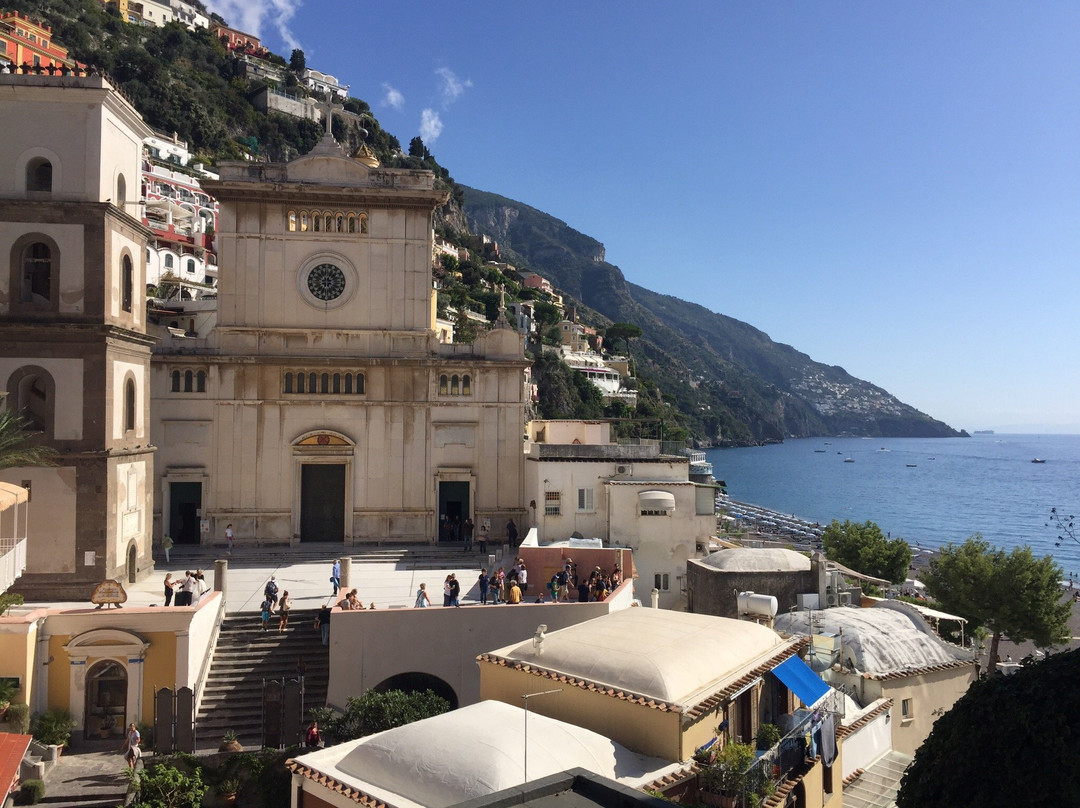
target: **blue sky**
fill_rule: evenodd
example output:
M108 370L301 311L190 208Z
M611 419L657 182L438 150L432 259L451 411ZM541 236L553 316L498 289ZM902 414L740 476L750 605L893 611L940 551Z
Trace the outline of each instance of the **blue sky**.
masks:
M563 2L406 2L363 4L347 0L216 0L207 4L287 58L293 46L304 48L309 66L338 76L405 145L418 133L457 181L527 203L598 239L629 280L745 321L822 362L841 366L956 427L1080 432L1080 331L1074 323L1080 310L1080 207L1080 5L1056 2L907 3Z

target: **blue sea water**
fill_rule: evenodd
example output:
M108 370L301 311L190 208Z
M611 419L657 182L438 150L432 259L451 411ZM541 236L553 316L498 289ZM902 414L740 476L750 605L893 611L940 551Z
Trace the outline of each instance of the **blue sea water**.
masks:
M1030 545L1037 556L1053 555L1066 572L1080 573L1080 545L1067 539L1056 547L1058 529L1046 526L1052 506L1060 513L1080 515L1080 435L993 435L941 439L835 438L800 439L763 447L711 450L706 453L714 468L714 477L725 481L730 497L826 524L833 519L876 522L883 530L924 547L939 547L949 542L960 543L976 532L993 544L1008 549L1021 544ZM1033 457L1046 460L1043 464L1031 463Z

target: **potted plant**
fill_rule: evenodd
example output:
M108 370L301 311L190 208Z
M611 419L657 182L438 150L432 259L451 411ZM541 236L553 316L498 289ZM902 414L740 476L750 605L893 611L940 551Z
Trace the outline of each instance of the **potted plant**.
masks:
M220 781L215 789L224 804L229 805L233 804L236 800L241 785L239 780L235 778L227 778Z
M101 718L99 724L99 736L107 739L116 725L116 718L112 714L106 713Z
M31 735L42 744L56 746L58 751L68 744L75 723L69 711L62 709L51 709L34 717L31 723Z
M752 745L739 743L729 742L716 754L716 762L703 771L700 776L703 800L707 804L718 805L724 808L731 808L736 805L736 801L745 789L748 771L755 758L755 751Z
M244 750L238 739L238 735L235 730L225 730L225 732L222 737L222 742L219 748L219 752L239 752Z
M756 738L758 750L767 750L772 748L778 744L782 737L781 731L777 725L770 723L764 723L759 726Z

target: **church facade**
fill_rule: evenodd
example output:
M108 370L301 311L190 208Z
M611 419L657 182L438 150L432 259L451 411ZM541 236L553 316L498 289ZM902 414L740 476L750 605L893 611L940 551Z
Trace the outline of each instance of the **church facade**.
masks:
M0 260L7 262L0 274L0 397L6 407L19 413L40 441L58 450L56 466L0 470L0 479L29 491L27 570L14 588L29 598L87 597L95 584L109 578L132 582L152 568L151 543L154 454L150 439L149 383L151 338L146 333L145 255L149 233L137 217L142 140L151 133L132 106L101 77L79 72L63 76L0 74L4 113L0 134Z
M238 544L435 542L442 524L471 517L478 525L490 521L493 537L503 536L508 518L523 522L522 493L525 356L521 336L502 321L471 344L439 344L435 332L435 292L432 285L433 211L447 199L429 171L381 168L370 154L347 157L328 133L311 153L287 163L221 164L219 181L204 184L221 204L217 237L220 266L216 326L203 338L169 334L155 347L152 365L152 436L158 452L156 531L178 543L221 543L230 524Z

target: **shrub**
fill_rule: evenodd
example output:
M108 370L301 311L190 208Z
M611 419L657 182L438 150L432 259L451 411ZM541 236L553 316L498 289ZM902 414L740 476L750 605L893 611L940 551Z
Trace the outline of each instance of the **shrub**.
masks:
M766 750L770 749L778 744L782 736L780 730L775 724L767 723L763 723L759 727L756 739L757 741L757 748L760 750Z
M19 800L21 804L32 805L38 804L45 797L45 783L41 780L35 779L31 779L23 782L20 789Z
M7 718L11 731L17 734L27 734L30 725L29 708L26 704L17 703L10 705L7 714Z
M141 772L131 769L124 770L135 796L130 804L131 808L199 808L207 787L202 780L201 771L197 770L190 773L184 772L167 763L150 765Z
M71 731L76 724L67 710L57 708L48 710L35 716L31 722L31 732L34 738L41 743L61 746L65 746L70 739Z

